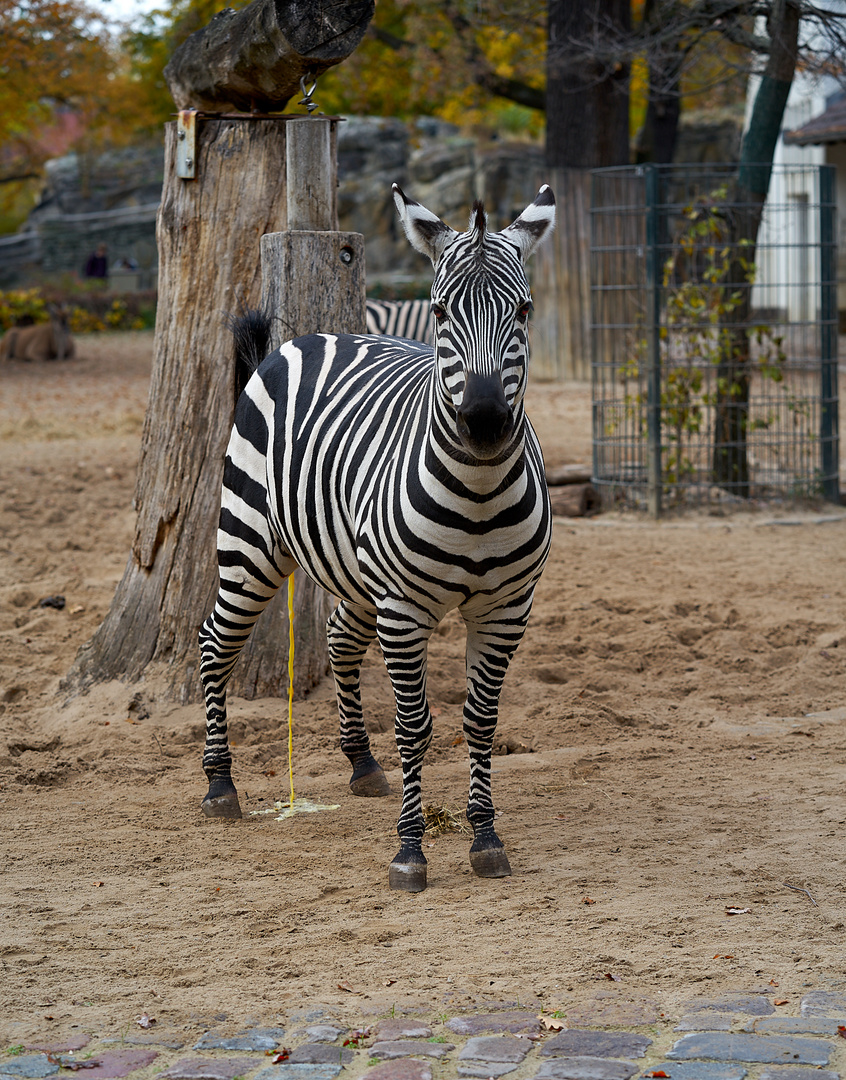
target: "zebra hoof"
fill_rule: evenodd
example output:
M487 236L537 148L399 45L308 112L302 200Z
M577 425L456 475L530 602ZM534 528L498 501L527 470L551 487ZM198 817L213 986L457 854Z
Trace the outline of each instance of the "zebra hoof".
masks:
M243 818L237 794L234 790L229 793L214 797L206 797L201 805L204 815L209 818L228 819L232 820Z
M512 872L504 847L498 847L474 851L470 850L470 862L473 870L477 876L485 878L494 878L511 876Z
M350 781L350 790L354 795L364 797L382 797L392 794L383 770L373 755L368 751L357 755L348 755L353 766L353 772Z
M377 765L376 770L367 774L358 777L354 775L350 782L350 790L354 795L362 797L384 797L391 794L391 790L382 768Z
M389 867L389 887L394 890L416 893L425 890L427 883L427 862L423 855L414 851L401 850Z

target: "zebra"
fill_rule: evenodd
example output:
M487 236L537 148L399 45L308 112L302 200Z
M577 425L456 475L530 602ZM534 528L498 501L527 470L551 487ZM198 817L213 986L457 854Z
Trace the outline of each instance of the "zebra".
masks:
M426 690L427 640L448 611L458 608L466 627L466 699L462 720L471 763L467 818L474 830L469 862L479 877L499 877L512 873L504 847L495 829L489 764L503 679L524 631L551 540L551 514L541 449L524 409L528 361L528 320L532 304L523 263L554 226L555 202L547 185L512 224L499 233L489 231L484 206L475 202L467 233L456 232L394 184L393 199L409 241L435 265L431 308L436 328L435 349L411 341L364 335L313 334L288 341L258 364L239 400L225 461L218 535L219 590L214 608L200 629L201 674L208 722L203 764L210 786L201 806L209 817L241 817L226 729L226 682L254 623L286 577L298 566L339 601L327 624L330 664L337 688L341 748L353 767L349 788L358 796L390 794L383 770L372 754L362 712L359 673L367 647L378 638L396 698L395 734L402 767L403 792L397 830L401 848L389 866L389 887L415 893L426 887L421 784L423 758L433 735ZM234 321L237 357L259 361L269 340L269 318L255 311Z
M393 336L420 341L430 345L434 345L434 339L430 300L385 301L369 299L366 302L366 325L368 333Z

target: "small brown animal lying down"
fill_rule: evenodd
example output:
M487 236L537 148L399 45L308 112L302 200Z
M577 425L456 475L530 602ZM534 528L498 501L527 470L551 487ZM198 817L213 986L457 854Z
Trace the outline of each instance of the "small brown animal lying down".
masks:
M71 359L75 353L75 345L68 329L67 316L63 309L50 309L50 322L24 327L14 327L8 330L0 343L0 361L15 359L40 362L50 360Z

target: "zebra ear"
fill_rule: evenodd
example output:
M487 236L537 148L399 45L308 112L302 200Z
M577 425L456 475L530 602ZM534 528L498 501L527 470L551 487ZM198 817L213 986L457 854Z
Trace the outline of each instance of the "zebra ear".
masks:
M512 224L503 230L500 234L516 246L520 251L524 263L539 245L551 232L555 224L555 201L553 193L548 185L543 185L535 199Z
M409 198L397 184L393 184L392 189L395 205L409 242L416 250L429 257L435 266L448 242L457 234L434 214L419 203Z

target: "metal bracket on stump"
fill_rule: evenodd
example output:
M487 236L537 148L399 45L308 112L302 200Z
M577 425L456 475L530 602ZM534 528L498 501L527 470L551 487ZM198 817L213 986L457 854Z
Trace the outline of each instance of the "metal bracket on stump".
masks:
M187 109L179 111L177 118L176 168L177 176L183 179L196 179L196 146L198 109Z

